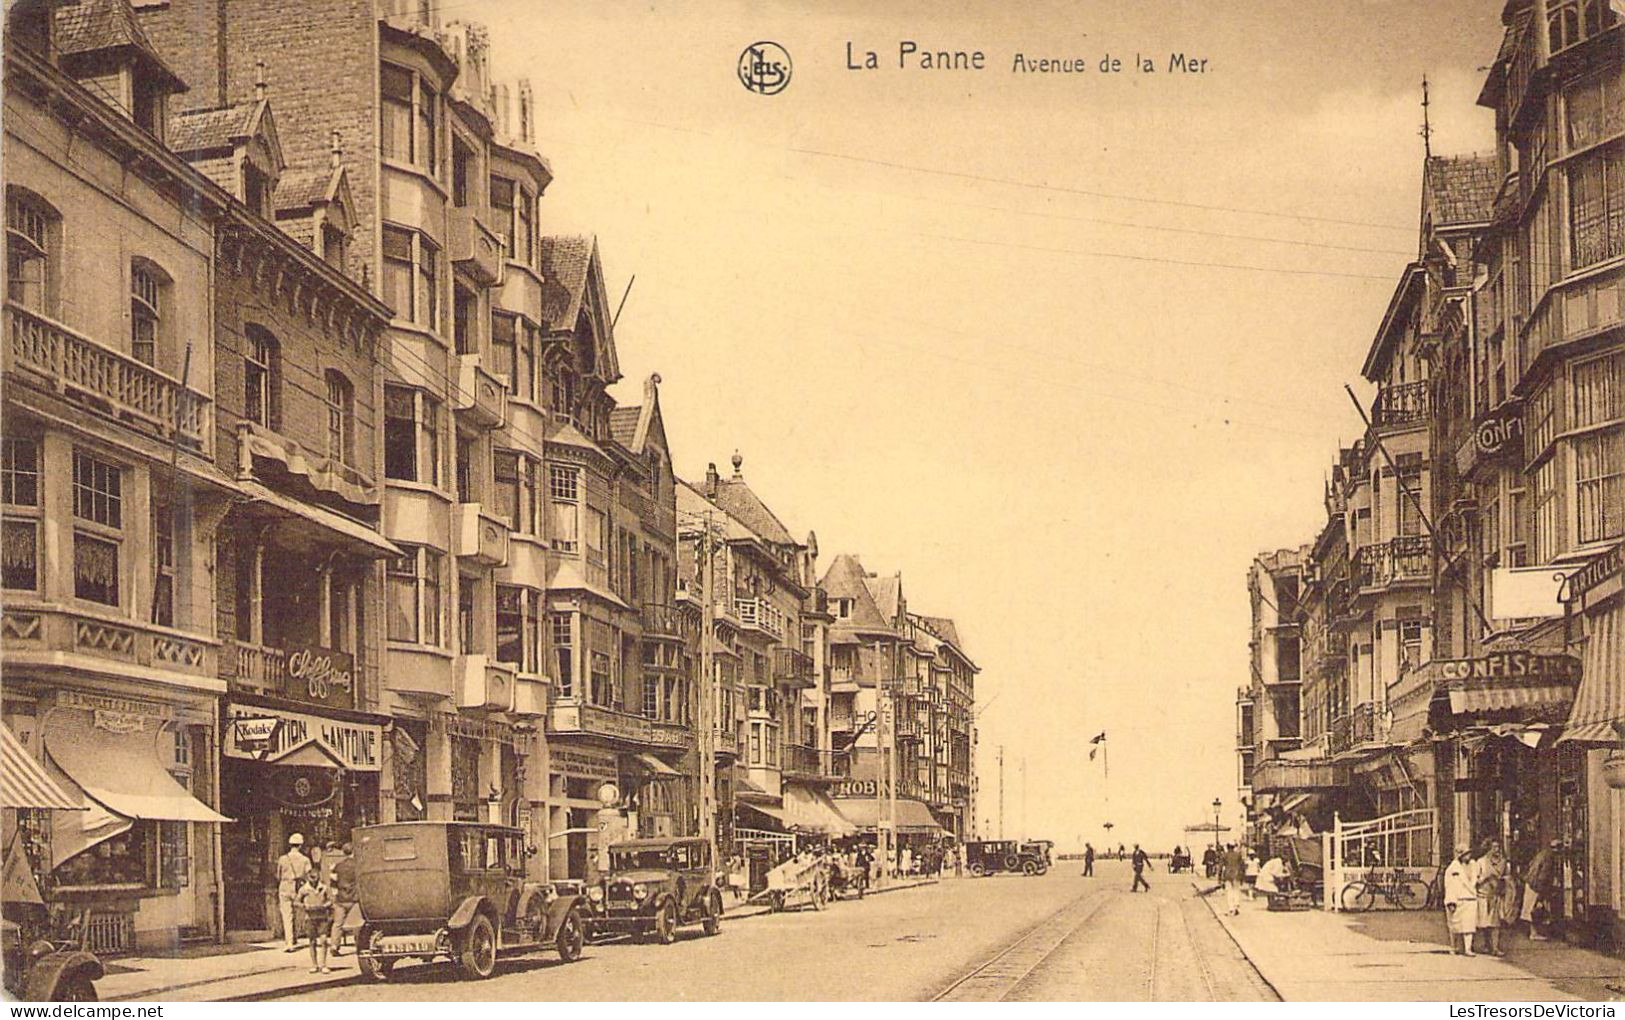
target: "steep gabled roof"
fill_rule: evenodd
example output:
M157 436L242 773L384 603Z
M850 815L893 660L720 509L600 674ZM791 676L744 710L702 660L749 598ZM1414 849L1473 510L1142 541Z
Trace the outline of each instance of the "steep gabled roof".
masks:
M776 545L797 547L801 545L790 533L782 522L753 491L745 481L742 472L743 459L736 453L733 459L734 475L729 479L722 479L714 474L714 468L707 476L708 495L713 501L765 542Z
M186 82L166 64L141 27L128 0L78 0L58 8L55 17L55 45L63 58L104 51L129 50L146 69L165 81L170 92L188 91Z
M951 618L925 616L921 616L920 619L930 631L943 640L953 645L964 654L964 647L958 635L956 624Z
M1489 222L1495 197L1500 185L1499 167L1495 157L1467 156L1433 156L1426 159L1423 186L1424 210L1432 212L1434 228Z
M888 620L896 620L902 599L901 580L900 574L886 577L866 577L865 582L880 613Z
M611 410L609 423L611 436L614 441L630 450L634 448L640 418L642 414L642 407L617 407Z
M582 236L547 236L540 239L540 267L543 275L541 317L550 328L557 331L573 330L586 297L589 271L596 244L594 238Z
M848 617L836 619L832 629L839 632L895 633L891 624L876 604L867 582L869 578L861 563L851 554L841 554L834 559L820 582L820 587L826 591L831 600L845 598L853 600L853 607Z
M229 148L252 133L260 103L253 101L246 101L231 106L181 111L172 117L169 129L169 146L178 154L185 155Z

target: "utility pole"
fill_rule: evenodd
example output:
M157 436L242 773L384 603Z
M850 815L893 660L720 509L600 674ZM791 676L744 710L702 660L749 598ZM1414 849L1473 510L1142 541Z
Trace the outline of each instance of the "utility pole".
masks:
M1028 829L1026 767L1026 756L1022 755L1019 765L1020 791L1020 826L1017 837L1024 840L1032 834Z
M998 768L998 801L999 805L997 821L998 837L1002 841L1005 837L1004 822L1004 808L1005 804L1004 789L1004 749L1002 743L998 748L997 760Z
M701 834L715 842L718 834L718 806L716 798L716 769L715 756L717 699L713 649L714 633L714 568L712 548L712 514L707 510L698 541L699 575L702 607L699 692L698 733ZM731 855L732 848L716 846L715 851L719 858L726 854Z
M894 724L890 731L891 738L888 756L887 810L888 854L891 870L896 871L899 864L900 848L898 844L897 817L897 786L898 780L897 759L898 747L896 719L896 709L901 682L902 645L899 641L893 641L893 648L891 693L888 701Z

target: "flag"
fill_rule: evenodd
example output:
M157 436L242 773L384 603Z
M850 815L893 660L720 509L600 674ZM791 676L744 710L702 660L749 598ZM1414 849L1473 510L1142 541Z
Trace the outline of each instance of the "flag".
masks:
M1106 733L1102 731L1088 742L1092 745L1089 754L1089 760L1093 762L1099 749L1099 745L1103 744L1106 739Z

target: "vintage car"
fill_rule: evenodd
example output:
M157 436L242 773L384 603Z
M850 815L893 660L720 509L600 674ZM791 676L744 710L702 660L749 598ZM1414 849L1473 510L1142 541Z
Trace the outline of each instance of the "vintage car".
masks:
M36 914L32 909L38 905L9 903L5 906L8 917L0 920L0 949L4 951L1 969L7 997L27 1001L94 1002L99 1000L94 982L103 976L104 970L100 960L85 949L87 928L81 916L75 932L51 932L42 907Z
M378 980L387 979L398 960L449 957L471 978L489 977L500 953L552 947L566 963L580 958L587 933L578 893L566 884L531 881L525 875L525 863L534 851L527 846L522 829L474 822L421 821L367 826L354 831L357 891L363 922L355 940L363 972Z
M968 841L964 845L967 870L975 877L1005 872L1017 872L1029 876L1042 874L1048 870L1050 864L1047 848L1035 843L1019 843L1013 840L996 840L992 841Z
M678 925L699 923L707 936L719 932L723 903L711 840L702 837L640 838L611 845L609 849L609 874L587 890L589 927L592 936L626 932L638 937L650 937L663 944L674 942Z

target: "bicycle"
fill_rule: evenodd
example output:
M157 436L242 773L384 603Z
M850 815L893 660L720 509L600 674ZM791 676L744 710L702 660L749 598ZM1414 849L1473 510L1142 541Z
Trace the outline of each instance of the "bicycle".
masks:
M1361 879L1355 879L1344 886L1339 895L1339 905L1343 911L1362 912L1371 910L1377 903L1379 896L1389 905L1406 910L1417 910L1425 907L1429 898L1429 887L1419 879L1406 876L1402 869L1397 869L1387 876L1380 876L1373 871Z

